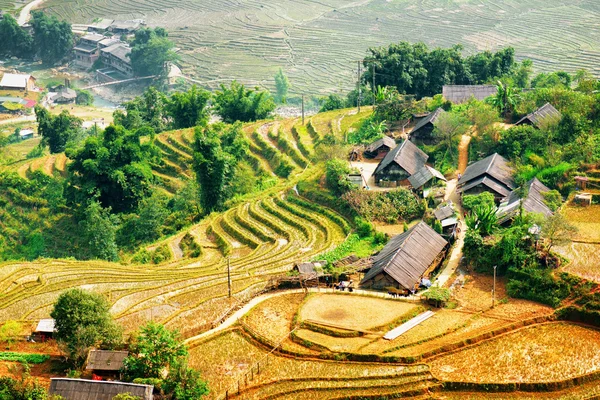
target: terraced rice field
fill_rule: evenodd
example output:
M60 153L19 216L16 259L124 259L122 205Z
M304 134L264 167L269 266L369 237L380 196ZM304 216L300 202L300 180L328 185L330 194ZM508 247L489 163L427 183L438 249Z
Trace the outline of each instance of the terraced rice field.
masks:
M273 88L273 76L280 66L289 74L293 93L321 93L354 88L356 65L350 61L361 59L369 47L385 45L402 40L414 42L423 41L432 46L449 46L459 43L465 46L467 52L478 50L493 50L507 46L515 46L518 58L531 58L538 70L562 69L573 71L584 67L599 75L600 31L597 22L600 17L600 4L593 0L583 0L567 3L558 0L508 1L447 1L325 0L317 2L306 0L295 1L279 0L267 2L252 0L158 0L143 2L108 0L48 0L43 6L56 15L75 23L88 23L97 18L112 18L117 19L144 18L149 25L166 27L179 47L185 73L205 82L208 87L217 87L219 83L237 79L249 84L258 84Z
M565 323L550 323L522 329L440 358L432 362L432 372L436 377L448 380L474 382L533 382L558 381L600 370L600 354L598 350L600 343L600 331Z

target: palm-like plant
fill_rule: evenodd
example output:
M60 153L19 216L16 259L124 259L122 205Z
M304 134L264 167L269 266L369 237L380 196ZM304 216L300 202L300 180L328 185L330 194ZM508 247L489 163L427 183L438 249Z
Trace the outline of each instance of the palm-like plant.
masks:
M501 115L505 118L512 113L517 105L519 100L519 96L512 87L504 84L499 80L496 86L497 90L497 94L489 98L488 102L496 108L497 108Z
M497 208L489 205L479 205L470 213L465 216L465 222L468 228L479 232L483 236L488 236L496 230L497 226Z

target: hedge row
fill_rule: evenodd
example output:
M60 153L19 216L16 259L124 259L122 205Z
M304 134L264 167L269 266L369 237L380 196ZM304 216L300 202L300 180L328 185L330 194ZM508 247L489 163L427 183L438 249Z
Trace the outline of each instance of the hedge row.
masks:
M18 362L23 363L36 364L40 364L45 362L50 359L50 356L45 354L28 353L8 352L0 352L0 360L5 361Z
M316 142L322 138L320 136L316 129L312 123L312 120L310 120L307 125L307 131L313 140L313 142Z
M334 337L345 338L351 338L364 336L364 333L356 331L350 330L347 331L337 330L320 325L305 321L300 323L301 327L309 330L315 332Z
M306 168L308 164L306 160L298 150L279 132L275 133L269 130L268 136L273 140L277 141L277 146L280 150L286 154L297 164L302 168Z

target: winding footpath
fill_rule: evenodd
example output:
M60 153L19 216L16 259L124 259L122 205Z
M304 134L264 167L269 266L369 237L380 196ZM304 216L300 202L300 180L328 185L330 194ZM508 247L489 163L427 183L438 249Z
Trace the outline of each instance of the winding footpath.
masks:
M46 0L35 0L31 2L24 6L19 15L17 21L20 26L24 25L30 20L31 16L31 10L41 5Z

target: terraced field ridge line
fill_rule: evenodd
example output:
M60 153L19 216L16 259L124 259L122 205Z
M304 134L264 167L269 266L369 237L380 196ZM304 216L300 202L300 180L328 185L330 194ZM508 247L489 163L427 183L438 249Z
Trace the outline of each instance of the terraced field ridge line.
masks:
M384 339L389 340L393 340L417 326L421 323L430 318L435 314L433 311L427 311L410 320L396 328L395 328L384 335Z

